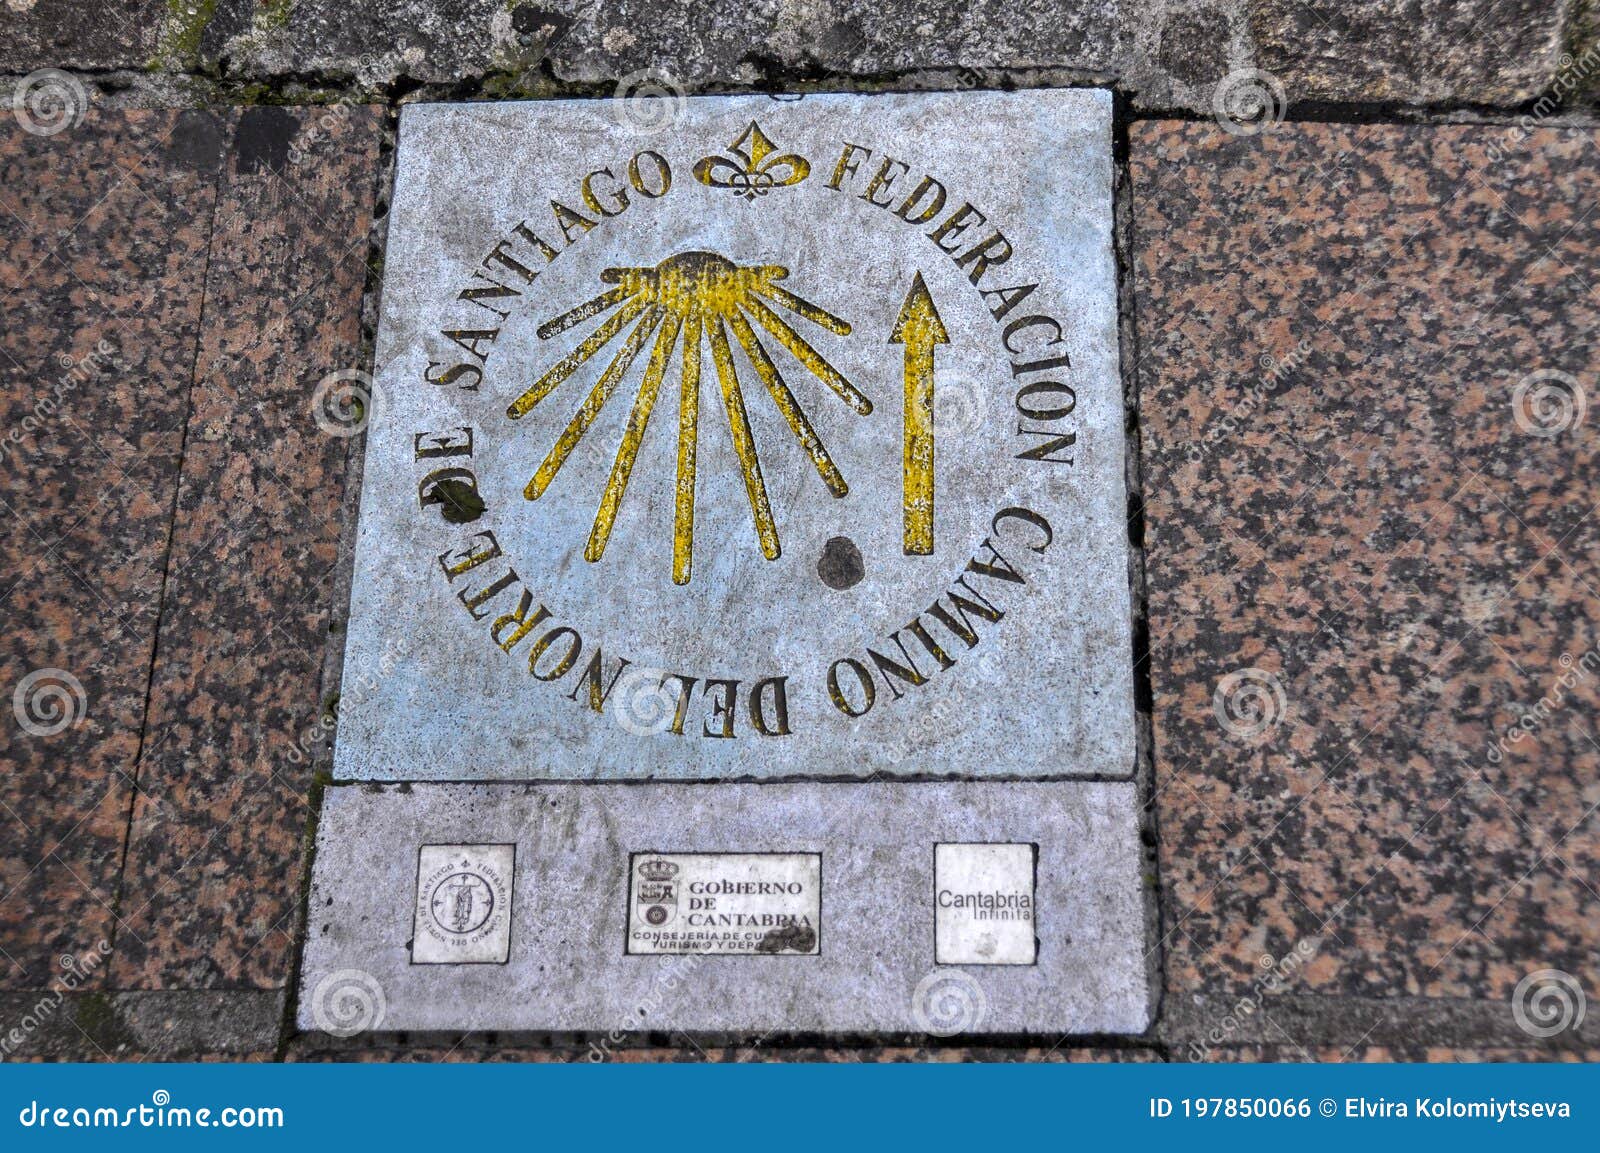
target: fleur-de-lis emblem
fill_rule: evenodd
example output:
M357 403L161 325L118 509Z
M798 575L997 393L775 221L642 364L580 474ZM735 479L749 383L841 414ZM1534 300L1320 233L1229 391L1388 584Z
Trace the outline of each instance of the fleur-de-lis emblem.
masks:
M729 189L749 203L775 189L798 184L810 175L810 164L805 158L793 153L777 153L778 147L753 120L746 130L727 147L731 156L720 155L703 157L694 166L693 173L697 180L708 187Z

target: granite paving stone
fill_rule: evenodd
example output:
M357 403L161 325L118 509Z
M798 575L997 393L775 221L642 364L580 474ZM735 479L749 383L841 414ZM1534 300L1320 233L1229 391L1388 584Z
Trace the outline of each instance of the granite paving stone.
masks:
M1600 655L1596 440L1588 406L1596 387L1597 140L1593 129L1298 124L1242 139L1203 124L1137 123L1131 137L1156 777L1168 997L1213 992L1221 1005L1252 989L1372 997L1466 997L1509 1005L1524 977L1553 968L1592 991L1600 980L1600 751L1594 722Z
M1535 1049L1460 1049L1419 1044L1407 1047L1365 1046L1346 1047L1332 1046L1314 1046L1307 1048L1289 1045L1222 1048L1214 1051L1205 1059L1216 1062L1283 1063L1375 1063L1420 1062L1445 1064L1460 1063L1520 1063L1541 1061L1592 1062L1600 1057L1600 1052L1592 1051L1563 1052L1555 1054ZM1174 1054L1173 1060L1182 1059Z
M8 705L0 741L0 988L38 989L64 981L91 988L104 982L111 940L131 938L113 915L135 768L144 730L144 710L196 346L221 139L230 115L210 112L113 112L87 108L81 122L48 134L27 131L10 117L0 127L0 275L6 324L0 339L0 598L8 624L0 680ZM75 975L62 965L66 956L83 959L85 972Z
M120 909L132 930L114 976L120 988L273 988L287 980L315 742L304 737L320 716L320 670L333 593L349 427L326 419L353 382L335 375L359 372L360 300L367 277L368 229L374 202L381 115L368 108L303 109L260 107L243 111L229 149L206 283L206 305L148 723Z

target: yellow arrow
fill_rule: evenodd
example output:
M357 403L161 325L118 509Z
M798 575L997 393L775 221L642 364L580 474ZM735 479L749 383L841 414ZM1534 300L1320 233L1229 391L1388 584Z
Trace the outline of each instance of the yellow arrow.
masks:
M922 276L917 272L891 332L888 343L904 345L903 550L907 555L930 555L933 550L934 474L934 345L951 343Z

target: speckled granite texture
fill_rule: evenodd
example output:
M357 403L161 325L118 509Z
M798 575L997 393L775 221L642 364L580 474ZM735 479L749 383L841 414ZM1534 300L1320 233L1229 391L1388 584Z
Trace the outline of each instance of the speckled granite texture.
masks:
M1207 124L1136 123L1131 138L1150 640L1167 998L1210 992L1217 1016L1275 972L1283 993L1475 999L1517 1036L1507 998L1531 970L1563 969L1592 993L1600 982L1600 735L1600 593L1596 415L1576 419L1597 389L1600 158L1595 131L1303 124L1240 139ZM1504 738L1526 716L1528 732Z
M67 977L61 957L85 957L86 987L98 986L107 972L102 949L116 933L112 910L138 752L199 322L215 181L227 114L138 112L86 118L77 128L51 136L28 134L8 115L0 126L0 400L0 600L6 622L0 672L6 707L0 733L0 988L41 988ZM45 731L30 734L14 717L13 696L28 675L39 674L21 707Z
M219 195L196 380L139 786L129 838L122 912L132 932L115 957L113 979L118 988L271 988L283 985L289 971L303 844L310 819L311 758L295 742L317 718L319 677L333 596L348 440L320 429L311 398L329 374L359 370L360 300L368 269L370 207L375 193L380 117L371 109L302 110L262 107L243 111Z
M381 119L373 110L116 112L91 107L82 123L51 136L28 134L8 115L0 132L0 275L8 324L0 338L1 594L8 619L0 676L7 703L30 672L70 673L34 682L36 728L82 713L58 732L29 733L8 708L0 742L0 990L279 988L286 984L311 770L286 756L295 737L316 719L348 440L319 432L309 399L326 373L356 367ZM82 1031L84 1056L121 1043ZM136 1037L158 1037L166 1025L128 1018Z
M1287 1060L1598 1060L1593 1001L1600 986L1600 582L1596 438L1600 134L1578 129L1298 124L1239 139L1208 123L1133 123L1129 141L1165 1002L1153 1033L1115 1050L1004 1050L1004 1056L1141 1059ZM43 1037L7 1057L286 1056L290 1059L586 1059L581 1048L420 1044L385 1048L301 1038L277 1050L311 777L283 744L316 718L345 451L308 419L311 388L355 360L367 222L377 179L378 121L361 111L316 129L327 110L118 113L95 109L69 134L40 138L0 122L0 275L8 324L0 337L0 437L25 429L0 460L0 595L9 614L0 693L40 667L70 670L85 689L81 723L38 738L0 716L0 1012L11 1018L60 980L59 957L115 946ZM1566 970L1589 992L1590 1022L1547 1045L1523 1036L1509 1006L1519 980L1544 967ZM790 1050L827 1060L1001 1057L1000 1049ZM114 338L112 371L75 372L103 338ZM700 1058L691 1047L619 1050L620 1059ZM1235 1028L1229 1012L1248 998L1260 1008ZM716 1061L769 1055L715 1047ZM32 410L70 380L54 412Z

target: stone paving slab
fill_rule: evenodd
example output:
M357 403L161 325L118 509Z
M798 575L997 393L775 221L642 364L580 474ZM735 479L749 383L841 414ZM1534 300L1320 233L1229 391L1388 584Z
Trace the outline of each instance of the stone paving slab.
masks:
M319 829L298 1014L301 1029L327 1032L508 1031L861 1032L1077 1034L1143 1032L1150 1015L1138 797L1133 784L1065 782L992 784L445 785L337 786L327 792ZM934 847L941 842L1025 844L1038 849L1032 915L1038 946L1036 964L936 965ZM648 895L634 873L671 880L675 873L649 867L682 855L783 852L820 855L820 916L801 943L782 929L764 929L756 950L733 954L699 952L702 938L720 936L741 890L723 882ZM460 881L481 895L462 932L506 934L505 963L416 964L418 942L448 920L453 908L439 894ZM667 956L629 953L641 930L631 909L649 899L662 914L648 919L692 950ZM439 887L434 869L419 869L419 851L437 845L455 845L460 871ZM514 870L481 865L489 845L506 845Z
M1593 131L1301 124L1242 140L1201 124L1142 123L1131 134L1156 762L1168 996L1207 994L1218 1015L1269 977L1273 993L1485 999L1510 1023L1510 999L1530 973L1556 968L1591 991L1600 981L1600 828L1595 710L1600 634L1596 444L1587 404L1596 386L1597 139Z
M95 20L67 0L17 0L8 16L18 30L0 50L0 69L20 74L47 67L195 72L251 83L315 77L369 91L394 83L483 84L490 95L542 94L550 80L635 91L842 77L860 79L923 73L963 87L990 87L1026 71L1072 82L1115 83L1143 110L1187 108L1210 115L1218 92L1246 91L1293 100L1519 105L1549 88L1585 28L1575 13L1590 0L1376 0L1330 6L1291 0L1097 0L1082 4L978 2L957 7L841 0L824 5L720 0L690 7L651 0L621 6L588 0L458 0L450 5L382 0L228 0L184 6L146 0L115 6ZM1254 69L1272 74L1265 85Z
M71 0L21 0L5 7L6 35L0 39L0 72L23 74L46 68L73 69L140 69L156 58L169 5L166 0L123 0L107 5L87 5Z
M1420 4L1401 0L1367 0L1323 6L1296 0L1267 0L1248 4L1249 37L1256 48L1254 66L1274 76L1291 101L1359 101L1419 104L1469 103L1515 105L1545 91L1562 67L1562 52L1567 46L1566 4L1556 0L1432 0Z
M0 678L9 705L0 743L0 987L26 989L67 981L86 988L103 984L115 925L118 879L136 770L200 316L216 173L230 117L224 112L89 113L78 125L33 133L8 117L0 134L0 273L7 321L0 339L0 507L6 526L0 537L0 597L8 627ZM62 957L81 958L84 972L62 969Z
M377 348L376 411L366 448L346 663L378 672L369 690L342 698L335 777L391 780L1132 777L1134 746L1124 400L1118 365L1109 93L1083 89L1005 93L693 98L648 134L605 100L411 106L402 111ZM740 148L766 184L738 185ZM457 510L437 494L460 485L477 503Z
M297 110L263 107L241 113L224 174L205 281L206 303L156 663L152 674L149 721L128 847L121 910L129 929L116 958L115 980L121 988L275 988L287 981L312 775L322 651L331 611L343 511L342 492L350 430L326 417L359 368L360 321L382 117L373 109Z

